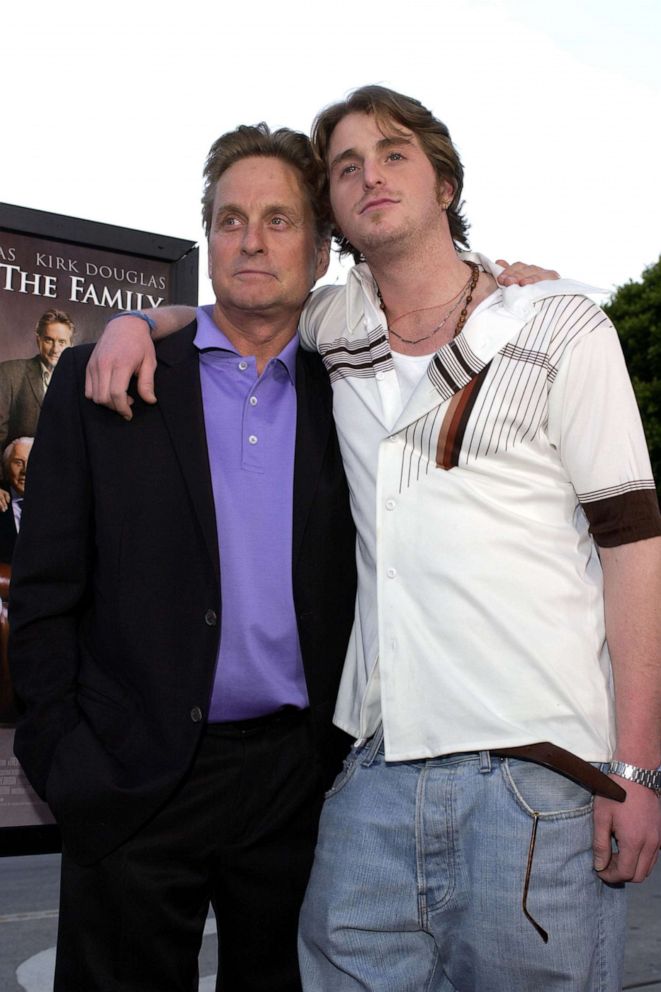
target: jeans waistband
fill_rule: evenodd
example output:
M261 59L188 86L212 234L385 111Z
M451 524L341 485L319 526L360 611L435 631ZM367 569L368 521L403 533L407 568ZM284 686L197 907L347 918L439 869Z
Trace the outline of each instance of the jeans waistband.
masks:
M550 742L539 742L526 745L487 749L483 751L461 752L461 756L479 756L482 765L484 756L506 758L514 758L542 765L576 782L588 791L622 803L626 797L626 791L605 773L580 757ZM366 742L361 764L367 767L373 763L383 743L383 728L381 724L371 739ZM438 756L448 758L460 756L459 754Z

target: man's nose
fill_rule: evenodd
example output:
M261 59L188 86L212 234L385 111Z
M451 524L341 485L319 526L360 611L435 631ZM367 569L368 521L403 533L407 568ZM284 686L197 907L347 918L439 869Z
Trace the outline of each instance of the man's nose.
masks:
M244 253L249 254L257 254L264 251L265 245L262 228L258 225L247 224L244 231L241 248Z
M373 160L365 160L363 164L363 186L368 189L382 184L384 180L380 162Z

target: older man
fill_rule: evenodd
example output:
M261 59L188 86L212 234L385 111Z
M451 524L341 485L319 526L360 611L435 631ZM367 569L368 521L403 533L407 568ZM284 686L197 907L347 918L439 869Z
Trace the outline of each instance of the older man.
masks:
M326 166L332 207L342 247L367 260L352 271L346 289L320 291L304 315L303 338L322 353L334 387L334 407L359 535L357 617L336 712L336 723L359 740L324 808L315 865L302 916L302 968L310 990L527 990L531 988L614 991L620 988L625 902L621 881L642 881L655 862L661 836L661 708L659 675L661 566L661 523L643 436L615 331L578 284L565 282L501 291L487 259L457 252L466 245L466 223L461 211L462 167L445 126L418 102L380 87L366 87L321 114L313 135ZM96 395L121 406L121 375L94 369Z
M285 129L272 133L265 125L240 128L216 141L206 162L203 212L216 303L197 312L197 321L158 350L158 407L136 401L132 427L83 398L87 346L64 355L47 395L30 467L30 484L12 583L10 660L15 687L24 710L16 730L16 752L33 785L52 807L63 836L62 887L55 988L63 992L117 989L189 992L197 986L197 958L210 901L215 911L220 945L218 987L226 992L295 992L300 986L296 956L296 922L312 858L323 789L337 756L331 717L353 614L355 591L354 535L341 459L332 422L330 388L318 356L299 350L296 334L301 306L328 261L328 222L317 195L320 177L307 137ZM54 479L57 483L57 513L52 513Z
M3 475L4 482L8 487L8 504L6 508L0 515L0 562L11 563L15 543L20 527L23 500L25 493L25 485L28 462L34 439L26 436L17 438L6 447L2 455Z
M35 331L38 353L30 359L14 359L0 363L0 449L4 449L7 443L20 436L34 436L45 394L53 371L63 351L72 345L75 328L73 322L63 310L49 309L38 320Z

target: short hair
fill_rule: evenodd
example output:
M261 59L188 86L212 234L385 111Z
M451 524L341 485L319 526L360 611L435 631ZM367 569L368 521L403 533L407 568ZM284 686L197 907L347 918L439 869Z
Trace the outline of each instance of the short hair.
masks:
M26 444L31 449L34 441L34 437L28 436L23 436L13 440L7 445L2 454L3 475L6 479L9 463L13 455L14 449L17 444Z
M42 338L45 334L48 326L54 323L60 323L69 327L72 338L75 333L75 325L73 321L66 312L56 309L50 309L41 315L36 325L36 334Z
M202 217L205 233L208 239L211 229L214 198L218 180L233 164L245 158L254 157L275 158L293 167L301 178L303 188L313 213L316 235L319 242L331 237L332 225L328 200L322 196L325 183L323 169L315 155L308 137L302 133L283 127L272 132L266 123L262 122L254 126L242 125L218 138L210 148L203 171L204 181L202 200Z
M328 106L317 115L312 127L312 142L316 153L324 166L326 184L325 193L329 194L328 153L333 130L346 115L356 112L371 114L384 134L398 133L397 124L416 135L439 180L448 181L453 188L453 196L447 212L451 235L456 246L469 247L467 234L469 225L463 214L462 194L464 177L464 170L458 153L452 142L448 128L417 100L380 85L367 85L351 92L346 99ZM337 228L333 233L339 244L340 255L352 254L357 262L361 255Z

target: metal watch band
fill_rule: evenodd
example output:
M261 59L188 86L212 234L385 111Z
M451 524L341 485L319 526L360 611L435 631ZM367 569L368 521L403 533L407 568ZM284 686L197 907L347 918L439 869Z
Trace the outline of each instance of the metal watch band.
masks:
M655 792L661 798L661 768L655 769L645 769L626 763L618 761L611 761L609 764L609 771L621 777L638 784L645 786Z

